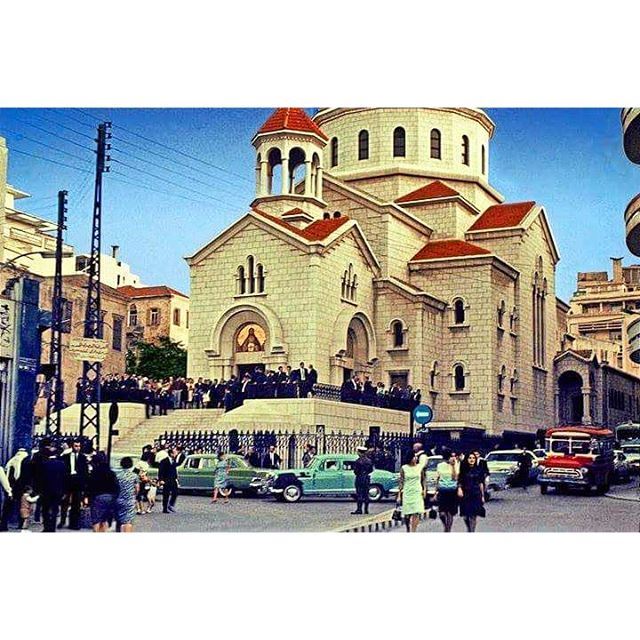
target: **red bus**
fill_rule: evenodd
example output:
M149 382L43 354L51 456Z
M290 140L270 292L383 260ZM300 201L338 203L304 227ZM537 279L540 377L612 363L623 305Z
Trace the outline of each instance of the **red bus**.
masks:
M576 426L562 426L546 430L545 438L545 448L547 455L540 463L541 470L538 477L541 493L546 494L550 486L561 492L573 488L581 488L588 493L594 488L598 494L603 494L608 490L614 471L614 454L615 434L607 428Z

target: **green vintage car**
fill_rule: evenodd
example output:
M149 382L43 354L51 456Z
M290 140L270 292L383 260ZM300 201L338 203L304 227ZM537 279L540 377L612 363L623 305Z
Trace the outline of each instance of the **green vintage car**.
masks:
M307 468L270 471L265 479L257 479L250 485L257 491L268 492L279 500L291 503L299 501L303 495L314 496L352 496L355 492L355 477L352 466L358 455L340 454L325 454L316 456ZM397 491L399 474L377 469L371 475L371 483L369 495L371 501L376 502L388 496L390 492Z
M178 470L178 482L181 490L190 491L201 491L212 492L214 483L214 473L218 457L214 454L193 454L188 456ZM224 461L230 466L228 475L229 487L235 492L240 490L244 494L260 495L266 493L266 489L261 491L259 487L252 487L252 482L265 479L269 471L254 468L246 462L242 456L231 454L227 454ZM157 478L158 468L149 468L148 475L152 478Z

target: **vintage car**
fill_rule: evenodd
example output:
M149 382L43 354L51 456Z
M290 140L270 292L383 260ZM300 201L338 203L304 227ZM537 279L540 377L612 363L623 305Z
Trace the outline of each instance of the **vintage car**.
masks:
M355 491L355 477L352 466L358 455L338 454L325 454L316 456L307 468L268 471L266 478L252 480L251 487L258 492L267 492L279 500L291 503L299 501L303 496L352 496ZM399 474L377 469L371 475L371 484L368 496L373 503L379 501L398 488Z
M625 453L621 450L614 450L614 471L612 480L617 483L621 483L621 484L630 482L632 473L631 466Z
M519 463L523 450L517 449L511 450L495 450L488 453L485 458L492 479L495 483L508 484L512 482L519 467ZM539 472L540 459L532 452L527 450L526 453L531 457L531 465L529 473L529 481L534 483Z
M214 454L194 454L186 457L182 465L178 467L178 482L181 490L198 492L203 491L211 492L214 484L214 473L218 457ZM245 494L259 495L266 492L260 490L260 485L253 487L252 482L263 479L267 476L268 471L263 469L257 469L248 464L241 455L229 454L225 458L229 465L228 485L234 492L239 491ZM158 473L158 468L149 468L148 473L149 477L156 478Z
M636 440L631 440L633 441L622 442L620 449L625 456L629 465L631 474L636 475L640 475L640 441Z
M608 489L615 476L614 433L606 428L578 426L565 426L548 429L545 438L545 448L548 455L540 464L541 472L538 477L541 493L546 494L550 486L562 492L572 488L581 488L588 493L594 487L598 494L604 494Z

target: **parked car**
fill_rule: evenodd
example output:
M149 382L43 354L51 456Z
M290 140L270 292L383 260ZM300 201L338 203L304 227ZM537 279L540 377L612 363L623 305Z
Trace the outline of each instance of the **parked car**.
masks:
M640 475L640 442L636 441L624 443L622 443L620 447L621 451L625 455L630 468L631 473L634 475Z
M514 450L497 450L489 452L485 457L486 462L490 472L490 476L496 483L498 480L505 485L510 484L518 470L520 457L524 451L515 448ZM531 458L531 466L529 478L530 483L535 481L539 472L539 460L532 451L527 450L526 452Z
M217 454L193 454L186 457L182 465L178 467L178 482L181 490L212 492L214 482L214 473L217 462ZM240 491L244 494L260 495L267 491L260 491L260 485L252 486L252 482L265 478L269 472L263 469L257 469L248 464L243 457L235 454L229 454L224 458L229 465L229 486L234 492ZM153 478L157 477L158 468L149 468L148 473L149 477Z
M299 501L303 495L316 496L352 496L355 491L355 477L352 466L358 455L340 454L325 454L316 456L308 468L268 471L266 477L256 478L250 486L258 492L267 492L279 500L291 503ZM399 474L377 469L371 475L371 482L369 497L372 502L379 501L398 489Z
M538 461L542 460L547 456L547 452L542 448L536 448L538 449L533 449L532 452L537 459Z
M630 464L629 463L627 457L623 451L619 450L614 450L614 463L613 482L622 483L626 483L630 482L632 473Z

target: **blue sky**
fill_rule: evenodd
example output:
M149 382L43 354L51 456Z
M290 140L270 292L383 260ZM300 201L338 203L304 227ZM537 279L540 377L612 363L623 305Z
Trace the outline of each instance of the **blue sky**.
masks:
M103 252L113 243L121 246L121 257L146 284L166 284L188 292L188 268L182 258L196 250L245 212L254 195L254 150L249 141L272 109L92 109L86 110L0 109L0 134L7 139L10 149L9 182L33 195L31 204L22 208L46 218L55 219L55 200L58 189L69 190L68 241L81 253L89 248L93 177L93 126L102 118L113 120L112 174L104 177ZM576 271L609 269L609 256L625 256L625 263L636 262L625 246L623 212L630 198L640 190L640 168L628 162L622 151L619 109L490 109L486 110L497 125L491 145L490 181L510 201L535 200L545 206L562 257L558 267L557 294L567 300L574 290ZM134 166L156 177L137 171Z

